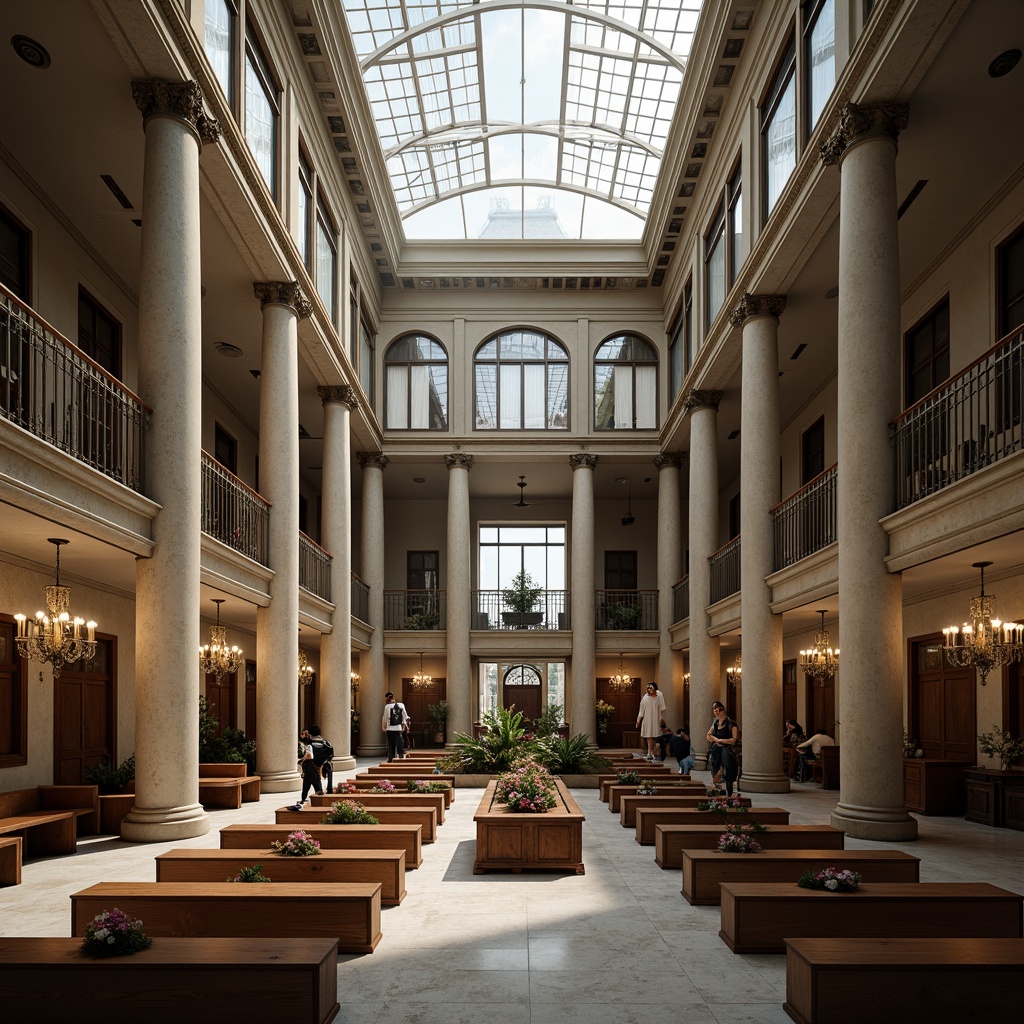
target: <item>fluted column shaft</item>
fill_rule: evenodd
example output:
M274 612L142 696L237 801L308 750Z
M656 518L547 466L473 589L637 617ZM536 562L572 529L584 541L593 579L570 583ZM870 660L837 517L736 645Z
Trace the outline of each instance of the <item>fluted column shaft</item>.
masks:
M672 649L671 628L673 621L673 589L681 574L681 541L680 471L683 459L680 453L658 455L654 460L658 471L658 548L657 567L659 644L658 681L666 701L665 720L676 729L683 724L683 685L680 659Z
M323 733L331 742L335 751L333 766L338 771L354 768L356 763L351 751L351 693L352 649L351 640L352 548L350 418L357 401L355 390L346 385L318 387L324 410L321 534L323 545L331 555L331 594L334 607L331 632L323 635L321 639L319 721Z
M596 639L594 562L595 542L593 474L598 459L595 455L577 454L569 457L573 472L571 558L571 603L573 636L571 706L565 710L573 733L585 733L597 740L595 662L595 643Z
M904 808L902 751L903 705L902 597L900 576L885 569L888 541L879 521L891 511L894 464L888 424L900 409L900 290L895 162L897 134L907 123L907 107L888 105L863 108L850 104L845 110L838 130L822 147L826 162L839 162L841 187L838 350L838 440L837 505L839 537L840 629L842 648L839 682L839 716L843 754L840 799L831 822L856 838L897 841L917 838L917 823Z
M209 818L198 800L199 601L201 513L201 321L199 156L202 142L216 139L216 126L203 116L201 91L195 82L177 84L156 81L133 83L133 95L145 119L144 184L145 217L141 234L139 318L139 395L154 409L147 433L146 494L161 505L151 526L155 547L151 557L136 560L136 765L135 804L121 825L121 837L130 841L163 841L200 836L209 831ZM164 636L174 637L171 645L158 642Z
M386 740L381 725L386 691L394 688L388 685L384 647L384 614L385 550L383 474L389 460L386 456L376 453L359 453L357 457L362 470L362 523L361 556L362 575L369 591L369 618L373 627L367 661L369 670L361 681L363 698L358 753L363 756L377 756L387 752Z
M472 455L457 453L445 456L445 460L449 473L448 484L447 547L446 561L447 591L447 699L450 705L448 732L449 738L457 732L472 734L473 696L470 650L471 572L471 554L474 547L471 536L469 473L473 463Z

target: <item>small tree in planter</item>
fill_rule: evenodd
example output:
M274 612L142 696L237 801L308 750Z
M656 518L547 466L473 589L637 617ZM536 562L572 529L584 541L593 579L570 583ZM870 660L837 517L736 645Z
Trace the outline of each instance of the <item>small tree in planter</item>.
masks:
M449 706L447 701L442 699L436 703L427 705L427 711L433 727L434 737L435 742L439 742L443 744L445 739L446 723L449 713Z
M503 622L516 628L525 628L529 625L538 625L542 621L543 612L534 612L534 607L545 590L523 569L512 579L510 587L502 591L503 604L505 609L502 614Z
M1024 754L1024 738L1016 739L1012 738L1009 732L1005 732L994 726L992 731L978 736L979 746L982 753L999 761L1001 770L1005 771Z

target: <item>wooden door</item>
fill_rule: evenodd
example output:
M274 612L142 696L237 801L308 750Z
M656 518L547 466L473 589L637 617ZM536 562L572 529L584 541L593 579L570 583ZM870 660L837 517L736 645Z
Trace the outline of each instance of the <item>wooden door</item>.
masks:
M115 637L98 637L96 655L90 662L79 661L65 667L54 683L54 784L79 784L83 782L83 769L97 765L107 759L117 764L116 737L116 642Z
M611 688L608 677L596 679L597 698L615 707L615 712L610 716L606 732L597 736L599 746L611 748L621 748L623 744L623 733L627 731L637 732L636 719L642 694L640 677L631 677L629 689L623 690L615 690Z
M974 670L950 667L942 649L943 639L940 633L910 639L909 731L926 758L974 762L976 743L976 687Z
M835 684L834 677L817 678L805 675L807 719L806 732L808 736L818 733L824 733L835 739Z
M501 699L503 707L507 709L514 707L515 711L523 714L524 723L531 723L540 716L542 709L543 671L536 666L529 664L514 664L507 669L502 678L502 690Z
M434 739L434 727L430 720L428 707L446 699L446 678L432 678L431 683L425 689L418 689L413 687L411 678L402 678L402 686L401 699L411 720L411 734L418 746L436 747L441 746Z
M314 672L309 679L309 683L298 687L299 691L298 698L298 719L300 731L307 728L312 724L319 724L317 720L317 676Z
M214 675L208 673L205 677L205 694L208 712L216 716L219 723L217 733L218 737L225 728L237 728L237 672L223 675L219 683Z
M1003 682L1003 729L1008 732L1014 737L1024 737L1024 671L1019 663L1013 663L1005 668ZM1020 765L1020 758L1015 764Z
M727 716L741 726L740 718L742 710L742 676L738 673L734 673L727 676L727 689L726 710Z
M26 764L28 747L27 734L27 682L28 662L18 654L15 643L15 622L10 616L0 615L0 768Z
M257 691L257 666L255 661L246 659L245 666L245 734L248 739L255 740L257 734L256 729L257 717L256 713Z
M783 674L782 678L783 694L783 719L782 728L784 732L785 722L789 720L798 720L797 707L797 664L795 660L783 662Z

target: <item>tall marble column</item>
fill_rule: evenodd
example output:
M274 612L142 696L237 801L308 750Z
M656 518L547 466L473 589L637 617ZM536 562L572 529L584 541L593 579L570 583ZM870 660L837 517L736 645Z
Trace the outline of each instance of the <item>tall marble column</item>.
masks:
M571 558L571 621L573 636L571 706L565 710L573 733L585 733L597 740L595 662L596 625L595 620L595 574L594 471L598 456L577 452L568 458L573 472Z
M270 281L253 283L254 296L260 301L263 319L260 388L260 490L271 506L268 541L269 563L275 574L270 583L270 604L257 609L257 766L263 792L287 792L300 786L296 765L296 744L299 730L297 685L299 593L299 577L298 320L310 315L311 306L296 282Z
M771 589L765 580L774 570L774 533L771 509L779 502L780 428L778 385L778 319L785 307L785 296L745 294L730 315L732 325L742 328L742 367L740 492L742 496L740 518L742 544L740 577L743 636L743 679L740 724L742 729L743 789L754 792L789 792L789 780L781 765L780 740L782 729L782 617L771 611Z
M690 416L689 534L689 561L690 717L691 735L699 764L706 764L707 744L705 736L712 719L711 704L721 697L721 664L719 639L709 634L710 618L706 610L710 602L710 558L718 548L718 515L717 414L722 392L691 390L683 399Z
M202 93L196 82L172 83L157 80L132 83L133 98L143 115L145 136L144 183L145 217L141 234L139 305L139 395L154 410L148 426L145 493L161 505L152 526L155 547L151 557L136 560L136 802L121 825L121 838L131 841L166 841L203 835L210 830L209 818L198 800L198 704L200 677L197 656L200 628L201 441L201 259L199 158L202 144L219 138L219 125L202 112ZM160 643L159 637L173 637L171 644Z
M447 699L450 705L448 736L460 732L472 735L473 707L473 693L470 648L471 606L471 555L473 548L471 529L469 473L473 463L473 455L454 453L444 456L449 473L448 494L446 574L447 578Z
M673 590L681 575L681 552L680 471L685 457L679 452L658 454L653 461L658 471L658 537L657 560L659 648L658 681L666 701L665 720L676 728L683 724L683 684L680 660L672 649L671 628L673 621Z
M898 134L908 124L908 107L894 104L861 107L851 103L844 108L838 128L822 145L823 162L839 165L841 202L839 271L837 520L839 535L840 634L843 642L839 678L839 715L842 753L840 799L831 822L857 839L900 841L917 838L917 823L904 808L902 765L903 696L902 599L900 574L886 571L888 538L879 521L893 510L894 454L889 442L889 422L900 411L901 347L900 298L895 161Z
M323 634L321 644L318 717L323 733L334 746L333 768L339 771L355 768L356 763L351 751L351 673L352 669L351 640L352 549L350 415L359 405L355 390L348 385L318 386L324 410L321 533L323 545L331 554L331 595L334 606L331 632Z
M361 556L362 577L369 590L369 617L373 630L370 640L370 648L365 657L369 671L362 674L361 689L363 696L358 754L362 756L378 756L384 754L387 748L381 722L385 703L384 694L389 690L384 649L384 609L385 551L383 474L389 462L387 455L371 452L359 452L356 457L362 470L362 523Z

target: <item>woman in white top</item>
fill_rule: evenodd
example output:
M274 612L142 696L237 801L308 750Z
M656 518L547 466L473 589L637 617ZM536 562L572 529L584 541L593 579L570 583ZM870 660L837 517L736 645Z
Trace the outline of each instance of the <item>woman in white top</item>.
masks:
M661 723L666 706L664 696L659 692L657 683L652 681L647 684L645 695L641 698L637 718L637 725L640 730L641 739L646 741L648 752L644 759L651 761L658 761L658 737L661 732Z

